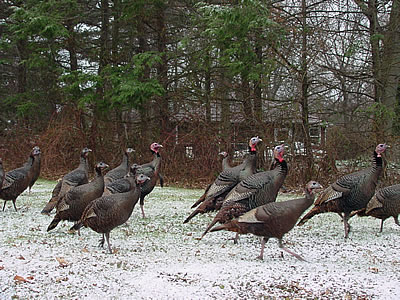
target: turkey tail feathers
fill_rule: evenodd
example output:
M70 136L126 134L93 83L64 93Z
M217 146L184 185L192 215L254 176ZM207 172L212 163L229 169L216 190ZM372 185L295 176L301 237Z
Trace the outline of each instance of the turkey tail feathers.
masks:
M214 218L214 219L208 226L200 238L200 241L210 230L219 220L218 218Z
M57 203L57 200L54 201L50 200L45 206L41 212L43 214L48 214L53 210Z
M74 230L76 231L80 229L83 225L81 222L77 222L77 223L73 225L70 229L71 231Z
M184 224L188 222L200 212L197 208L196 210L191 213L184 221L183 224L184 222Z
M55 218L54 216L54 218L50 224L47 229L47 232L55 228L61 220L61 219L56 216Z
M217 226L209 230L209 232L214 232L224 230L228 229L227 228L226 224L222 224L222 225Z
M315 207L310 211L298 222L297 226L301 226L303 225L310 219L315 215L319 214L320 212L319 207Z

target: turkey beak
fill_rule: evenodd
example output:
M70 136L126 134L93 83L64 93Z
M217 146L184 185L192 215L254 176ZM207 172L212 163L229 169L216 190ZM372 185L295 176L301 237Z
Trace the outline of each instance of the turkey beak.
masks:
M318 192L323 190L324 189L322 185L319 184L316 188L317 193Z

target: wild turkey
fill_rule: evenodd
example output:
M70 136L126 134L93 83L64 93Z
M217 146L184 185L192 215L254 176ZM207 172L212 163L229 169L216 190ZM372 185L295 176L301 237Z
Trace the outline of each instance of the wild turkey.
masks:
M223 151L217 154L220 155L223 157L222 162L222 171L224 171L232 167L229 163L229 155L227 152ZM206 188L203 194L191 207L191 208L195 208L196 207L203 202L204 202L206 196L213 183L210 183Z
M229 162L229 154L227 152L223 151L218 154L219 155L221 155L223 157L222 162L222 171L223 171L229 168L233 168L232 167Z
M88 148L84 148L81 152L80 157L80 162L78 168L75 169L67 174L57 183L52 192L52 196L48 203L45 206L41 212L43 214L49 214L53 209L56 205L59 199L61 198L73 187L88 183L88 155L92 150Z
M389 186L379 189L368 203L366 208L360 210L356 212L359 216L371 216L377 218L381 220L380 234L383 230L383 225L385 220L390 217L393 217L396 224L400 226L398 219L398 215L400 214L400 183L395 185Z
M342 176L322 192L315 202L314 206L301 220L297 225L301 226L315 215L327 212L334 212L340 215L344 213L343 219L345 236L347 238L350 231L350 226L348 222L351 212L365 208L371 198L374 194L378 179L382 171L382 158L381 156L385 151L388 145L384 144L378 144L373 153L373 163L371 167L360 171Z
M32 187L39 177L41 169L41 154L40 149L37 145L33 148L36 149L40 152L39 153L36 157L35 155L34 161L32 165L32 168L30 182L28 188L28 192L31 193L31 189ZM27 163L28 164L30 164L29 159Z
M226 196L240 181L245 179L256 172L257 168L256 164L257 162L257 154L256 147L258 143L262 141L258 136L256 137L252 137L249 142L249 153L241 164L235 167L227 168L221 172L214 182L204 193L200 198L192 207L199 203L201 203L198 208L194 211L185 219L183 223L186 223L199 213L211 212L220 208Z
M279 190L285 179L288 171L287 162L283 159L284 151L284 145L279 145L274 148L274 158L277 162L275 169L254 174L241 181L226 197L220 210L202 235L200 239L218 222L225 223L232 219L240 216L250 210L259 206L275 201Z
M151 178L143 174L137 174L136 177L128 176L131 181L132 189L125 193L119 193L103 196L92 201L86 208L82 215L81 219L70 229L74 230L78 230L83 226L88 227L97 232L103 234L100 244L103 248L104 244L104 235L107 241L109 252L112 254L111 246L109 240L111 230L127 221L131 215L134 207L136 204L140 196L140 186Z
M125 193L132 189L131 184L132 181L128 178L129 176L134 177L139 166L135 163L130 168L128 175L124 176L125 177L114 181L108 185L106 186L105 186L103 195L109 195L117 193Z
M12 200L15 211L17 211L16 205L15 203L17 198L29 185L31 177L32 169L36 156L40 155L40 150L35 147L31 150L30 156L27 163L26 163L21 167L7 172L4 176L3 184L0 191L0 199L4 199L3 212L7 201Z
M99 162L95 168L95 178L89 183L77 186L72 188L66 193L64 197L60 198L56 206L56 215L46 230L49 231L55 228L61 220L74 221L74 222L79 221L86 206L92 201L102 196L104 188L104 180L103 171L110 166L102 162Z
M315 189L321 189L322 187L317 181L311 181L306 185L305 192L305 198L290 200L282 202L271 202L251 210L238 218L216 227L210 230L210 232L225 230L236 232L242 234L252 233L252 234L263 237L261 243L262 245L260 255L256 258L263 259L265 243L267 242L269 238L277 238L279 241L279 247L294 256L300 260L304 260L301 256L291 251L282 245L282 237L294 227L298 219L303 213L308 208L312 205L315 197L314 192Z
M119 179L123 178L129 171L130 164L129 163L129 154L135 151L131 148L127 148L124 153L120 165L113 169L108 172L107 173L104 177L104 182L106 186L108 185L112 182Z
M2 159L0 157L0 191L2 188L3 182L5 175L5 173L3 167Z
M138 166L137 171L136 169L137 174L143 174L149 177L151 179L144 183L141 187L140 204L141 211L142 213L142 217L145 218L144 207L144 199L148 194L152 192L156 184L158 179L160 179L160 184L163 185L163 180L160 176L161 160L161 156L159 152L161 148L163 148L162 144L155 143L150 144L150 149L154 157L152 161L148 163Z

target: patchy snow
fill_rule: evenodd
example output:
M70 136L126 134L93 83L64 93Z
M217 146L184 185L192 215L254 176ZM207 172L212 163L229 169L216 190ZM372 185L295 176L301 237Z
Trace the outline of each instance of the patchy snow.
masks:
M272 239L266 245L264 261L256 260L260 250L259 238L249 235L241 236L240 243L235 246L230 239L235 235L230 232L209 233L201 242L197 240L214 214L197 216L188 224L181 224L191 211L190 206L202 194L202 190L189 190L174 188L156 188L145 201L146 220L141 218L140 210L137 206L127 224L112 230L110 240L115 253L109 255L107 249L98 248L100 235L89 229L82 229L80 237L66 232L73 223L63 222L49 234L45 230L53 218L39 213L48 200L55 182L38 181L31 194L25 193L17 199L18 212L14 211L11 202L7 203L6 211L0 213L0 299L64 298L71 299L240 299L283 298L355 299L359 298L400 299L400 248L399 239L400 229L391 219L386 221L383 233L377 234L380 224L378 219L353 217L350 221L352 228L349 240L345 241L343 237L343 225L337 214L325 214L316 216L302 227L295 227L283 240L287 247L305 258L309 262L302 262L285 253L283 258L276 240ZM296 197L292 195L279 195L280 200Z

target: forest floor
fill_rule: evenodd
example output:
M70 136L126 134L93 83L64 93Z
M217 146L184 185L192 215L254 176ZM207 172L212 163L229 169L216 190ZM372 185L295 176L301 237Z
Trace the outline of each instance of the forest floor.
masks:
M208 233L201 242L197 239L215 214L197 216L188 224L181 223L191 211L190 206L202 195L202 190L157 187L145 202L146 219L142 219L138 205L127 223L113 230L110 239L114 253L109 255L107 248L98 248L100 235L87 228L81 229L81 237L67 232L72 223L64 222L51 232L45 232L53 217L40 214L41 209L49 199L55 182L39 180L34 187L31 194L24 192L17 200L18 213L14 211L11 202L7 203L5 211L0 213L0 299L52 299L56 298L73 299L246 299L283 298L294 299L400 299L400 229L391 219L386 221L383 233L379 234L380 219L355 217L350 220L352 231L347 242L343 236L343 224L337 214L325 214L316 216L302 227L296 227L284 237L284 244L290 249L304 257L308 262L300 261L285 252L282 256L276 240L272 239L267 242L263 261L256 259L260 250L259 238L249 235L242 235L237 246L230 239L235 235L230 232ZM297 195L279 194L279 201L297 197Z

